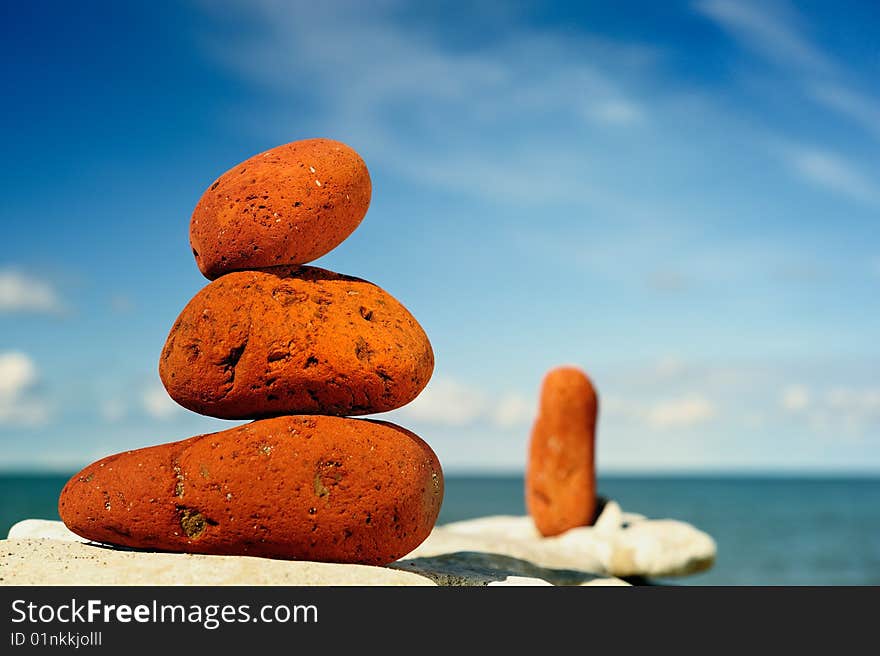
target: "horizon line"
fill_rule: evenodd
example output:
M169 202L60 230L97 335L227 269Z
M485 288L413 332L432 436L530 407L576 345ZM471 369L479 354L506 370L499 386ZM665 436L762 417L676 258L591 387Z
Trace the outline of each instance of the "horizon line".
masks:
M845 477L854 478L880 478L880 469L860 468L805 467L801 468L787 467L710 467L624 468L616 467L597 471L597 478L610 477L656 477L660 478L683 477L749 477L790 478L795 477L818 478ZM445 478L521 478L525 476L525 468L451 467L444 472ZM82 468L50 467L42 467L30 465L0 467L0 477L11 476L31 477L72 476Z

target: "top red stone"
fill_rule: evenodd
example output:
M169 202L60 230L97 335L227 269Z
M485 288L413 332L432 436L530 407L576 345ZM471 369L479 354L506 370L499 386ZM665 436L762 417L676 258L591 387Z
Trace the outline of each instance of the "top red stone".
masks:
M371 181L365 163L355 151L343 143L326 139L311 139L282 145L254 156L224 173L204 192L193 213L190 225L190 241L199 269L210 280L230 271L252 269L278 265L304 264L324 255L344 241L358 226L367 212L371 196Z

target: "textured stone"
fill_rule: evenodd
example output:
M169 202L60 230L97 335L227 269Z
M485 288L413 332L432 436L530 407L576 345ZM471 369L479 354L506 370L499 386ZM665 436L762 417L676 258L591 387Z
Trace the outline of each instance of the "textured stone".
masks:
M169 333L159 364L159 374L170 396L183 406L198 413L226 419L244 419L286 414L362 415L387 411L403 406L417 396L432 376L434 361L432 347L422 328L401 303L373 283L311 267L277 267L260 271L244 271L227 274L200 290L184 309Z
M198 553L251 555L319 561L387 564L414 549L431 531L442 503L443 479L440 464L430 447L413 433L390 423L322 416L288 416L262 420L217 433L198 436L186 440L113 455L86 467L69 481L60 495L59 512L63 521L74 532L91 540L137 548Z
M311 139L282 145L252 157L224 173L205 191L194 210L190 224L190 242L198 267L207 278L214 279L228 271L307 263L332 250L355 230L367 212L371 195L371 181L365 164L358 154L345 144L327 139Z
M588 525L593 522L596 508L596 481L594 459L595 428L598 402L594 389L589 379L581 370L571 367L560 367L550 371L545 377L542 385L539 412L531 433L526 479L526 502L528 510L541 534L545 536L557 535L574 527Z

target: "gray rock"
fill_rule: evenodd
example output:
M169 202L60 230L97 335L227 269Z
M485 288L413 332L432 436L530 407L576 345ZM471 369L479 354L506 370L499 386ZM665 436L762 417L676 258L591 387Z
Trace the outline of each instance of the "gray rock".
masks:
M614 578L602 577L582 571L544 568L522 559L496 553L476 552L462 552L446 553L430 557L408 557L389 566L400 570L419 573L430 578L439 585L470 586L497 585L547 585L570 586L595 585L627 585L623 581Z

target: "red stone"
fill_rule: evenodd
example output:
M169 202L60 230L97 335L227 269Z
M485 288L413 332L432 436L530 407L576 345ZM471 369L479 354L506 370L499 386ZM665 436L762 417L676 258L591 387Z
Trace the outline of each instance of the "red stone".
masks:
M581 370L571 367L562 367L551 370L545 377L542 386L539 413L532 430L526 478L526 505L538 529L543 536L557 535L577 526L589 525L593 522L596 509L596 480L594 458L595 431L598 403L597 395L589 378Z
M311 267L274 267L266 270L232 272L201 289L182 311L169 334L159 364L159 374L170 396L181 405L198 413L228 419L251 419L284 414L362 415L388 411L405 405L418 395L430 379L434 365L433 349L422 327L400 302L376 285L363 280Z
M349 236L358 226L366 214L371 199L371 182L366 165L355 151L343 143L327 139L309 139L279 146L254 156L230 169L213 182L200 198L190 221L190 242L198 267L207 278L214 279L230 271L307 263L329 252Z
M443 477L440 465L431 448L416 435L391 423L324 416L287 416L258 421L224 431L109 456L84 468L67 483L60 496L59 513L65 524L76 534L95 541L143 549L210 554L231 554L345 563L385 565L409 553L427 537L435 523L443 497Z

